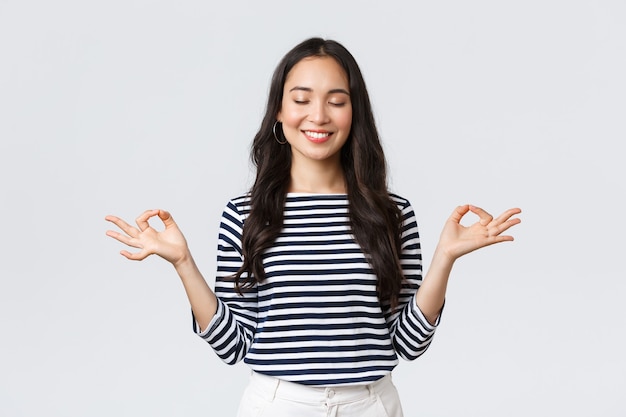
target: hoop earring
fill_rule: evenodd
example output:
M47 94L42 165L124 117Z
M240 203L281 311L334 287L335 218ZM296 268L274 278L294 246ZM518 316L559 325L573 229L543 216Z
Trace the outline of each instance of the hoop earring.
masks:
M275 140L281 145L283 145L287 143L286 137L283 142L281 142L278 137L276 131L276 127L279 122L276 120L273 126L272 130Z

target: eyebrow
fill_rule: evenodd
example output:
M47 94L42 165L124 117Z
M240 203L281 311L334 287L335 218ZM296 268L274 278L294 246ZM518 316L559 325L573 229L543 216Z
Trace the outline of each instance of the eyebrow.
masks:
M296 91L314 92L313 91L313 89L308 87L299 86L295 86L289 90L289 92ZM328 94L332 94L341 93L350 96L349 92L344 89L340 88L335 88L337 89L332 89L328 91Z

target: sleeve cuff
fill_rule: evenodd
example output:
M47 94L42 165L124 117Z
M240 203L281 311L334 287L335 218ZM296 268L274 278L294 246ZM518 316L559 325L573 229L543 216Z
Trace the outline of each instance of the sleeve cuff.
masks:
M198 336L204 339L209 338L212 333L223 321L225 317L225 307L223 302L218 298L217 309L215 314L209 323L205 330L200 329L194 317L194 330Z
M439 312L434 324L431 324L427 319L419 307L416 302L415 296L411 302L411 308L410 310L412 315L418 320L425 330L429 332L434 332L440 322L443 310L445 306L445 299L444 304Z

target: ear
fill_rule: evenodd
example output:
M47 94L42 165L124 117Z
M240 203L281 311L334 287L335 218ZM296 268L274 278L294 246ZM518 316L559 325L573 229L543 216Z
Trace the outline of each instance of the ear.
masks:
M276 115L276 120L280 123L282 123L281 117L282 119L281 111L279 111Z

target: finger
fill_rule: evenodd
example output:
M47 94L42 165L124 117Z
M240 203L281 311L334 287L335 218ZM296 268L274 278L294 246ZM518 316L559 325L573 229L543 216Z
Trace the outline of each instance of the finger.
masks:
M494 242L492 243L498 243L508 241L514 241L514 240L513 236L507 235L500 235L494 237Z
M450 220L456 223L460 223L460 222L462 218L469 210L469 205L463 205L455 208L449 219Z
M521 223L521 219L517 218L513 218L506 221L497 227L497 228L499 232L497 233L501 233L518 224Z
M149 256L149 254L145 252L132 253L125 250L121 250L123 251L120 251L120 254L124 256L128 259L131 260L140 261L144 259Z
M104 219L114 224L118 227L128 235L132 237L136 237L138 235L139 231L135 228L131 226L123 220L122 219L115 216L109 215L107 215Z
M506 237L506 240L513 240L513 236L498 236L507 230L511 227L517 224L521 223L521 219L517 218L513 218L503 222L504 223L494 225L488 228L488 236L493 237L497 236L502 238Z
M159 210L147 210L139 216L136 220L137 225L141 231L144 231L150 227L148 220L152 217L158 214Z
M490 223L492 222L493 218L494 217L484 210L482 208L470 205L468 210L470 210L479 217L479 222L482 226L486 226Z
M133 238L115 231L107 230L106 235L119 241L127 245L132 247L141 248L141 245Z
M521 213L521 209L517 208L511 208L502 213L496 220L497 223L502 223L506 221L512 217L513 216Z
M511 217L522 212L519 208L513 208L508 210L507 210L495 219L491 224L491 229L497 230L497 232L493 232L489 235L494 235L499 234L506 230L512 226L517 224L522 221L518 218L513 218Z

